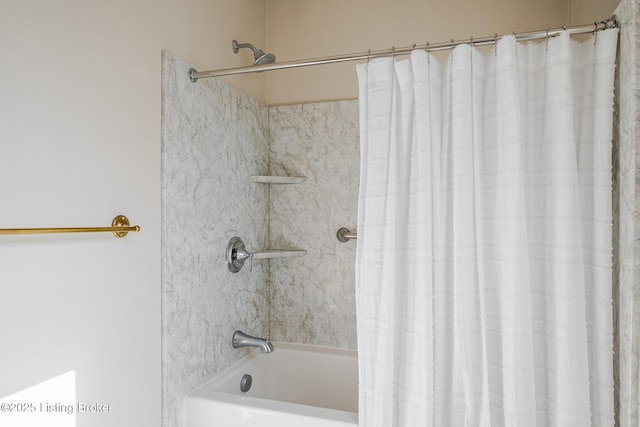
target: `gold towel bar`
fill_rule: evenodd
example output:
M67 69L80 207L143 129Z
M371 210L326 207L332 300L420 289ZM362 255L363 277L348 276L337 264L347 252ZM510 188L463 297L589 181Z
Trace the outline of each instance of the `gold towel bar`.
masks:
M0 229L0 235L12 235L35 234L69 233L98 232L111 232L117 238L125 237L130 232L139 232L141 228L137 225L131 227L127 217L123 215L118 215L113 219L111 227L92 227L70 228L20 228Z

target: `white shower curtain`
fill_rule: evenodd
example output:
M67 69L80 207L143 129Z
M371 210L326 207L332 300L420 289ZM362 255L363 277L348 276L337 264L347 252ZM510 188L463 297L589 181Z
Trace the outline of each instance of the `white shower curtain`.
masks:
M483 54L472 46L460 45L443 62L420 50L405 60L381 59L357 66L360 87L361 165L356 272L356 287L360 388L360 427L556 426L613 426L612 251L612 207L611 156L613 92L617 29L599 32L583 43L572 41L567 33L540 43L518 44L512 35L499 41L491 52Z

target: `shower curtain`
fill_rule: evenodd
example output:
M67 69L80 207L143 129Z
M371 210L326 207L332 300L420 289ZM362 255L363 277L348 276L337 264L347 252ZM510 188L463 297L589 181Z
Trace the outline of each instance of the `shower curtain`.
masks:
M541 426L613 426L612 251L612 205L611 158L613 91L617 30L612 28L577 43L566 33L539 43L517 43L513 36L502 38L488 54L468 45L457 46L442 62L423 51L414 51L409 60L378 59L357 67L360 88L361 164L356 265L356 292L360 387L360 427Z

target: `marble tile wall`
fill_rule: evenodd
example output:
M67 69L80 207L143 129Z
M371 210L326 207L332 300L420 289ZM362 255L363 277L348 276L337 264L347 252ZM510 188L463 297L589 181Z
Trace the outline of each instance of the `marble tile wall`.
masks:
M620 38L616 79L615 119L614 132L614 219L614 299L617 303L614 308L614 316L616 324L615 348L616 404L616 424L623 427L640 425L639 401L640 369L640 137L640 94L638 84L640 76L640 65L637 60L640 53L640 0L622 0L615 12L620 22Z
M244 355L246 351L230 349L229 341L234 329L265 337L270 331L271 339L356 349L354 282L355 242L339 243L334 235L339 227L354 227L356 222L359 173L358 124L357 100L268 108L216 79L201 80L195 85L186 78L190 65L166 52L163 56L163 142L162 146L163 208L163 426L181 426L183 398L186 394ZM269 248L302 249L309 251L305 257L254 262L253 271L243 270L236 274L228 273L224 260L224 251L228 239L236 235L242 237L250 251ZM295 185L266 185L247 182L248 175L305 175L306 182Z
M272 247L298 248L307 250L307 255L301 258L271 260L270 274L271 290L271 335L274 340L356 349L355 278L354 266L356 242L339 243L335 233L341 226L355 230L359 181L359 121L357 100L347 101L273 107L269 108L270 124L270 172L275 175L300 175L308 177L304 183L293 185L272 185L270 197L270 239Z
M162 249L163 423L165 427L181 427L182 403L185 395L246 354L246 350L232 349L230 343L233 331L238 328L251 335L265 336L268 328L268 262L254 262L252 272L247 267L235 275L228 271L224 258L227 241L234 236L241 236L250 251L268 247L268 187L248 183L248 175L266 174L268 170L268 112L265 106L216 79L205 79L192 84L187 77L190 65L166 52L163 56L162 229Z

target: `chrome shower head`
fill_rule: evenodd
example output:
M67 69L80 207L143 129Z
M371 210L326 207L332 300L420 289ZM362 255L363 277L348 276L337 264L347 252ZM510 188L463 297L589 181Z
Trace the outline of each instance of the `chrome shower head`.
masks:
M257 52L262 52L263 54L254 61L254 65L259 65L275 63L276 62L276 58L274 54L269 53L265 54L260 50Z
M237 54L240 48L249 48L253 51L254 57L254 65L260 65L274 63L276 59L275 55L270 53L265 54L262 50L255 48L252 44L246 43L239 44L236 40L232 40L232 46L233 52Z

